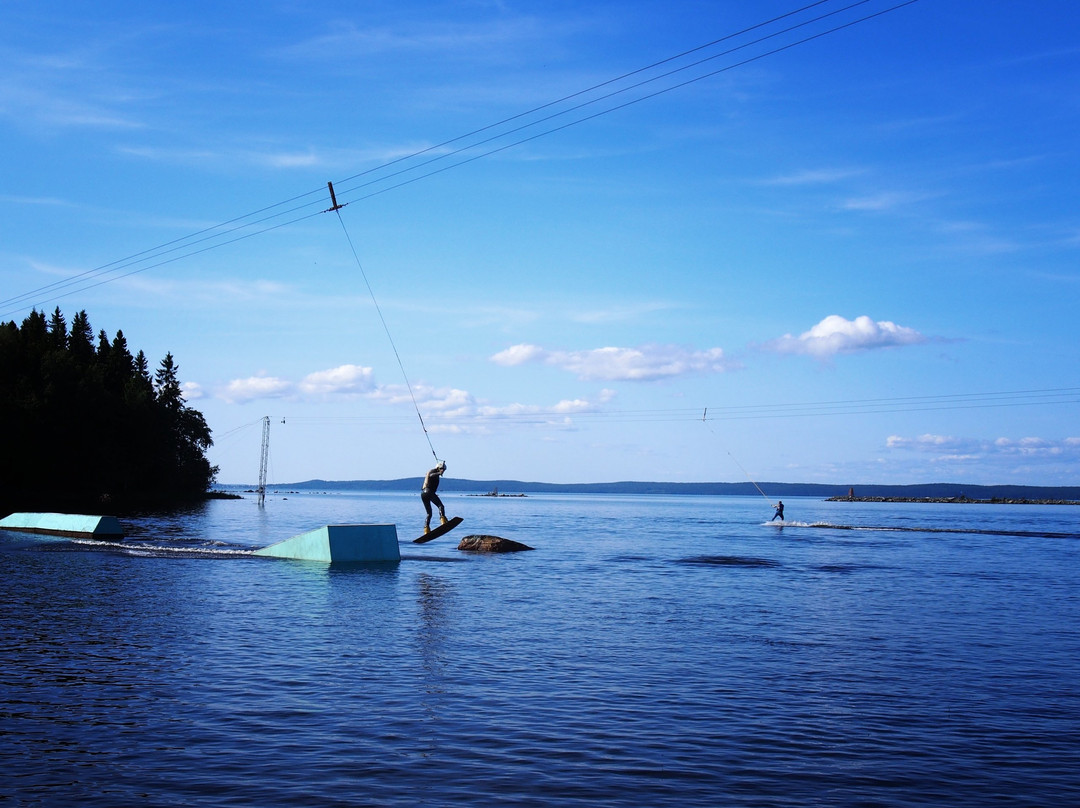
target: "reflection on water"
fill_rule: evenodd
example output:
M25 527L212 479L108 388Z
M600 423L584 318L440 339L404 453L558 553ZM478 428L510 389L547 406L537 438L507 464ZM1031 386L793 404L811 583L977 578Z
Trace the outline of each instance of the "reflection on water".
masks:
M417 602L419 619L416 635L417 653L421 666L422 680L417 696L424 714L425 734L431 747L424 754L433 754L437 752L438 739L446 732L441 726L443 715L444 699L451 674L448 670L449 643L451 634L449 622L452 618L453 594L451 586L444 580L425 572L420 572L416 577Z
M437 692L440 688L446 663L444 646L447 640L447 631L452 595L452 589L446 581L425 572L420 572L416 577L420 623L417 635L419 655L424 664L427 679L431 684L428 692Z

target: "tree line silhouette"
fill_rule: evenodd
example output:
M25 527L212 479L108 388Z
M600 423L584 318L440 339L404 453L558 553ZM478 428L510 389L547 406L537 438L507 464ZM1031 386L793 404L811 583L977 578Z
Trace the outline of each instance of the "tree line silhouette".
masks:
M122 330L110 341L102 329L95 343L87 312L79 311L68 325L58 306L50 318L35 310L18 327L14 321L0 325L0 511L95 509L113 511L170 505L204 496L215 480L217 469L208 462L205 452L214 443L202 413L188 406L182 396L177 365L169 352L152 375L143 350L132 356Z

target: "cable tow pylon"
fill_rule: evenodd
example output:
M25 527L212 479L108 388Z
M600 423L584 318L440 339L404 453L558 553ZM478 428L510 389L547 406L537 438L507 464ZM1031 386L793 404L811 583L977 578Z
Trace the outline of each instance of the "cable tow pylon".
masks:
M335 212L340 223L356 263L370 295L394 354L411 399L427 443L436 461L440 460L434 448L409 379L387 323L376 298L374 292L340 212L348 203L338 204L332 182L327 182L332 203L332 207L323 212Z
M349 203L340 204L338 203L334 189L331 181L328 181L327 184L331 199L332 206L323 212L336 212L347 205Z
M258 493L258 506L263 508L265 500L267 472L269 453L270 425L270 416L264 416L263 421L260 457L259 482L257 491Z

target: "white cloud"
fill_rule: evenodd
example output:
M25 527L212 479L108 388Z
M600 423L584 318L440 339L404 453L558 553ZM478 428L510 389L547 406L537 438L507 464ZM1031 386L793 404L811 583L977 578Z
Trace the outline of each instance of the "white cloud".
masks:
M597 404L584 399L561 400L554 405L548 406L515 403L502 406L482 406L477 409L477 415L489 418L499 418L533 416L562 416L592 412L596 412L598 408Z
M732 368L733 364L725 358L722 349L718 348L696 351L677 346L648 345L637 348L607 347L582 351L550 351L534 345L521 344L513 346L491 357L492 361L502 365L511 366L538 361L575 373L581 380L630 381L646 381L697 373L718 373Z
M430 432L459 433L486 430L492 423L506 420L543 426L555 426L561 429L574 428L573 416L601 411L603 406L616 397L615 390L603 389L592 399L570 398L548 405L514 403L498 406L479 401L466 390L450 387L435 387L421 383L412 385L412 389L403 384L378 385L371 368L347 364L335 368L310 373L297 384L281 378L263 375L233 380L218 392L218 397L231 404L243 404L254 400L290 397L298 399L337 395L359 395L369 400L394 406L412 412L415 401ZM199 385L191 385L192 391L202 395Z
M310 150L303 152L280 152L264 155L263 158L268 165L277 168L306 168L320 165L322 161L320 157L315 154Z
M475 58L482 58L508 47L515 47L549 31L551 26L541 25L533 18L524 17L515 19L500 20L482 25L471 24L467 25L436 19L427 20L415 26L394 28L340 24L332 31L286 47L280 51L284 55L292 58L342 61L368 57L372 55L397 52L429 54L440 51L463 52Z
M1060 455L1068 451L1075 452L1079 446L1074 443L1075 439L1068 439L1064 441L1056 442L1036 437L1026 437L1018 439L998 438L994 443L994 449L999 452L1005 454L1033 455L1038 456L1053 456Z
M167 146L121 145L115 147L116 153L146 161L203 167L212 166L221 167L242 164L263 168L284 170L322 168L343 169L369 163L381 164L425 150L423 145L411 150L408 146L361 149L315 148L303 145L292 148L287 144L280 147L268 146L252 148L247 141L221 140L199 148L188 148Z
M872 196L854 197L847 200L841 206L844 210L877 212L890 210L924 201L929 197L924 194L920 194L900 192L882 192Z
M925 343L929 339L912 328L901 326L889 321L874 321L868 316L860 316L853 320L848 320L839 315L829 315L809 330L796 337L789 334L765 344L766 349L781 353L808 355L820 359L824 359L839 353L851 353L868 350Z
M435 413L442 416L449 417L469 415L474 412L476 404L474 397L467 391L455 388L436 388L420 386L414 390L417 397L417 401L424 411Z
M117 76L92 48L83 47L77 50L41 54L18 50L18 46L5 49L5 72L0 78L0 115L24 125L42 125L52 128L62 127L130 130L143 127L142 123L126 115L122 110L133 108L144 96L127 85L127 80Z
M614 391L603 390L596 401L578 398L562 400L553 405L534 405L515 403L499 406L486 405L478 407L475 414L477 423L482 426L502 421L511 421L518 424L526 424L545 429L556 429L562 431L572 431L578 429L573 416L577 415L602 412L602 405L614 397Z
M925 434L914 438L907 438L899 436L888 436L886 444L889 448L916 449L928 450L948 446L955 446L959 443L958 439L948 436Z
M420 384L413 387L412 396L404 385L388 385L377 389L368 397L394 405L411 407L413 396L421 411L427 428L432 432L448 432L459 433L483 431L496 422L509 421L544 426L555 426L561 429L574 428L573 415L599 412L602 405L615 397L614 391L603 389L595 400L577 398L562 400L552 405L540 405L517 403L498 405L478 401L467 391L454 388L435 388Z
M4 194L0 194L0 202L9 203L19 205L34 205L64 207L74 207L74 203L55 197L33 197Z
M277 281L261 279L246 280L181 279L139 274L117 279L118 283L141 294L181 300L186 305L197 303L201 306L210 304L235 306L238 301L269 302L287 300L294 303L298 297L293 287Z
M653 301L639 304L576 312L569 315L571 321L587 324L601 324L637 320L644 316L657 312L667 311L675 308L674 304Z
M371 368L346 363L338 367L307 374L298 385L286 379L264 375L232 380L218 393L218 397L229 403L245 403L259 399L273 399L299 394L306 396L353 395L370 395L377 389Z
M815 169L795 172L791 174L774 177L763 181L764 185L787 186L797 186L831 184L862 174L863 170L853 169Z
M90 98L86 95L79 96L79 89L52 89L40 91L0 85L0 114L22 122L30 122L58 128L77 128L117 130L143 129L143 124L118 112L108 109L105 105Z
M466 391L454 388L437 388L422 384L415 384L411 391L404 385L392 385L378 386L370 392L369 398L395 404L405 404L412 405L414 398L417 406L425 413L445 417L470 416L475 413L476 402L473 396Z
M184 400L188 402L204 398L205 394L201 386L195 382L183 382L181 385L181 394Z
M506 349L492 356L491 360L498 364L506 366L514 366L523 364L527 362L540 359L545 355L545 351L538 346L526 344L519 344Z
M932 462L941 462L961 460L991 460L995 458L1021 457L1032 458L1056 458L1072 455L1080 456L1080 438L1070 437L1059 440L1053 440L1037 437L983 439L965 438L932 434L926 434L916 437L888 436L886 446L891 449L912 451L932 455Z
M141 146L130 146L122 145L116 147L115 151L119 154L146 160L175 162L187 164L198 164L218 159L218 152L207 149L182 149Z
M244 379L237 379L228 383L219 396L229 403L244 403L258 399L275 398L281 398L291 393L293 389L292 383L275 377L263 376L257 376Z
M299 388L301 392L312 395L352 394L369 393L375 388L373 370L369 367L364 367L352 364L346 364L338 367L309 374L300 382Z
M473 329L486 330L495 328L505 331L519 330L522 325L536 321L541 316L538 311L529 309L506 306L484 305L470 305L467 310L467 320L460 325ZM445 310L441 308L437 311L441 315Z

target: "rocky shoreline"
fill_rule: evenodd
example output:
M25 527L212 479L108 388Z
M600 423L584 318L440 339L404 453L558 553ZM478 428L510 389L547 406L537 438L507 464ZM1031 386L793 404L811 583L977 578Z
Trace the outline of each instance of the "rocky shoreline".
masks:
M897 502L930 503L983 504L1036 505L1080 505L1080 501L1059 499L989 498L991 499L973 499L962 495L955 497L927 497L839 496L829 497L824 501L835 502Z
M474 493L466 494L466 496L475 497L511 498L524 498L528 496L523 493L516 493L510 494L500 493L496 487L489 492L485 493Z

